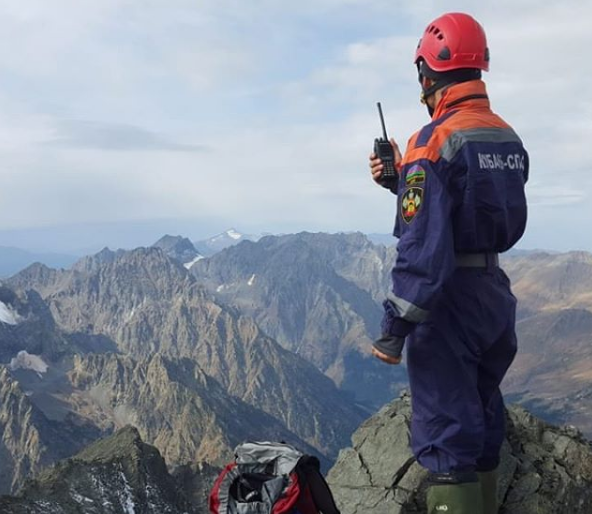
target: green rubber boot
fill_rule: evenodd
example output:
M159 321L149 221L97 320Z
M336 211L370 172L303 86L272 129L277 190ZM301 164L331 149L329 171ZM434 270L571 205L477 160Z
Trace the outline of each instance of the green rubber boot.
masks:
M484 514L480 482L472 482L449 485L433 485L429 487L427 494L427 514Z
M481 489L483 504L483 514L498 514L498 499L497 495L498 479L498 469L487 472L478 472L479 481L481 485Z

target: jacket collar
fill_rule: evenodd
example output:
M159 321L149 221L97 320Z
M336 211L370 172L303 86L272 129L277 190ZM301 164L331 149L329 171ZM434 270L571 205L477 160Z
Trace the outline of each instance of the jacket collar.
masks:
M490 109L490 103L487 95L485 83L481 80L470 81L452 85L445 90L440 101L437 106L431 120L436 120L452 110L459 108L464 109Z

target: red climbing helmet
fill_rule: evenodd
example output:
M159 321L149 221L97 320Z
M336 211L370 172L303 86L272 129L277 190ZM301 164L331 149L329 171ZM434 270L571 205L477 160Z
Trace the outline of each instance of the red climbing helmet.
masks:
M447 13L436 19L428 25L417 47L415 58L416 65L422 59L433 70L437 72L444 72L466 68L478 69L488 71L489 67L489 51L487 45L486 36L483 28L472 16L462 13Z

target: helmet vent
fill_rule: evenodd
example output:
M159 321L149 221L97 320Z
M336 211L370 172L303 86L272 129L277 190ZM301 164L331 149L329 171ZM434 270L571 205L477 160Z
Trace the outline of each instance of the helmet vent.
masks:
M438 60L450 60L451 58L451 53L449 48L448 47L444 47L439 53L437 57Z

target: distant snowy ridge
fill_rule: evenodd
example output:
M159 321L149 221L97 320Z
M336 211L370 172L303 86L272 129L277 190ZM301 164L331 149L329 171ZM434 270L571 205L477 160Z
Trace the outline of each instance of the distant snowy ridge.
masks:
M231 228L208 239L194 242L196 249L205 256L209 257L222 250L235 245L243 241L251 241L256 242L263 236L259 235L253 235L241 233L234 228Z
M210 238L209 241L212 243L220 242L220 241L229 239L237 241L245 237L244 235L232 228L228 230Z
M0 301L0 322L11 325L17 325L22 319L20 315L10 306L5 304L4 302Z
M10 370L14 371L18 369L30 370L34 371L40 375L46 373L49 367L40 356L30 354L26 351L19 351L16 357L12 359L8 367Z

